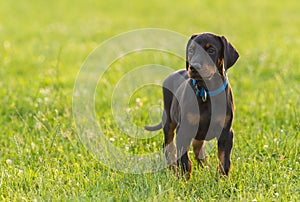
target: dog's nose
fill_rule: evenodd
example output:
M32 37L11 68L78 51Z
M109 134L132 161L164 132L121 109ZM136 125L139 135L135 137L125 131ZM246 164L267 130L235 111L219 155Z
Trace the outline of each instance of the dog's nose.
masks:
M196 69L192 66L190 66L190 71L192 72L196 72Z
M201 64L197 63L191 63L190 68L190 69L192 72L196 72L197 70L198 68L198 70L203 66Z

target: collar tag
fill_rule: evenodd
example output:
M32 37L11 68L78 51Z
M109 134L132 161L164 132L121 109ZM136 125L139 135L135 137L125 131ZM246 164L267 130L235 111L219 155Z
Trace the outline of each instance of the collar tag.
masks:
M206 92L205 88L202 87L201 90L200 96L203 102L206 102L207 98L207 90Z

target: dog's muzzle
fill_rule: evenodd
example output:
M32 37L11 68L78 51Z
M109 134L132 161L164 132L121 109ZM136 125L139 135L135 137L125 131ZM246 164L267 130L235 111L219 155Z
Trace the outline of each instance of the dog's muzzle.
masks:
M190 78L198 80L199 79L208 79L212 78L212 77L216 72L216 68L213 66L207 65L203 65L199 63L191 63L191 65L189 67L189 74Z
M199 63L192 63L190 66L190 71L193 73L197 73L202 67L203 66Z

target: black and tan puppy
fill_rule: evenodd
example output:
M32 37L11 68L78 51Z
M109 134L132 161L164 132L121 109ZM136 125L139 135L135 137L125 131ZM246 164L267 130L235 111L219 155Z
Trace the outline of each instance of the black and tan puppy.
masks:
M237 60L239 56L234 47L229 43L225 37L216 35L209 33L204 33L197 35L193 35L188 42L186 49L186 70L180 70L175 72L166 78L163 84L163 90L164 108L163 119L161 123L155 126L145 126L146 129L152 131L163 128L164 134L164 150L168 165L173 166L180 165L183 173L189 178L191 171L191 162L188 155L189 146L192 140L193 150L197 161L200 165L206 156L204 149L204 141L218 138L218 147L219 171L225 175L229 174L231 160L231 152L233 144L233 135L232 124L234 108L232 92L227 77L226 72ZM176 147L174 143L174 132L176 128Z

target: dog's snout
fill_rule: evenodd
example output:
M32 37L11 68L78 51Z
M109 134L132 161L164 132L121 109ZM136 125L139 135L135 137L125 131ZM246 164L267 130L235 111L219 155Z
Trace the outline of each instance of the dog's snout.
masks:
M197 68L198 70L201 69L202 65L198 63L192 63L190 66L190 70L193 71L197 71Z

